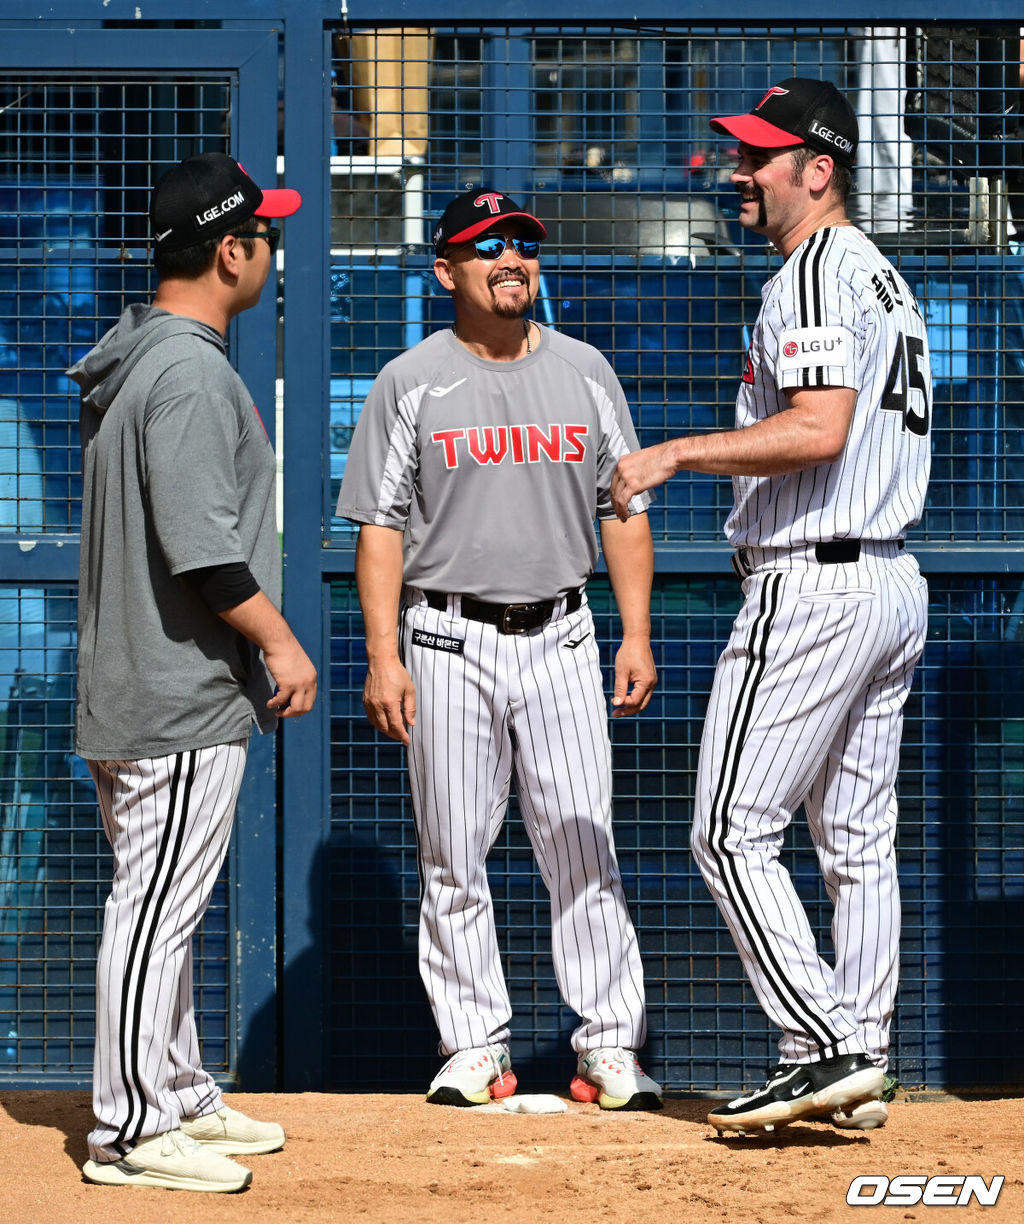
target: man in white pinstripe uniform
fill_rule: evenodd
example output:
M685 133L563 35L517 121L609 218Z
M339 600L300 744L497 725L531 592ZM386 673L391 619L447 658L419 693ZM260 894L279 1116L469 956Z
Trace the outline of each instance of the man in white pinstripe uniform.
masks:
M253 723L266 730L313 707L317 672L280 614L280 556L275 517L276 460L252 398L226 359L225 334L232 317L256 303L271 267L278 234L265 219L295 213L301 198L288 188L263 192L231 157L212 152L188 158L167 172L153 190L151 213L159 287L153 303L131 305L95 348L68 372L81 388L83 475L76 751L88 761L116 868L97 961L97 1014L93 1095L96 1120L83 1173L93 1183L223 1192L245 1189L253 1174L229 1156L275 1151L286 1139L278 1124L258 1122L225 1105L215 1081L202 1065L193 1013L191 938L209 901L227 847Z
M741 196L740 224L769 238L786 262L768 283L745 363L732 431L676 439L621 459L611 489L620 515L630 499L684 469L734 475L735 506L726 526L746 599L717 668L701 744L692 839L693 853L729 927L761 1004L782 1033L779 1064L764 1086L713 1111L708 1120L721 1131L771 1130L801 1117L828 1116L840 1127L867 1129L883 1124L895 1081L885 1075L898 966L899 904L894 848L896 818L895 783L905 701L926 634L927 589L916 562L904 549L904 534L921 516L928 475L931 383L924 320L906 283L845 215L857 131L854 111L832 84L792 77L769 90L750 113L711 121L739 141L739 163L731 178ZM803 804L833 908L834 968L820 957L807 916L778 857L786 826Z
M500 959L484 860L502 825L513 776L528 835L551 897L553 961L562 997L581 1019L571 1039L578 1059L571 1095L607 1109L658 1109L662 1092L636 1062L646 1025L641 964L611 838L610 749L593 621L582 589L597 560L595 518L624 629L615 660L614 713L643 710L655 683L648 614L654 557L644 497L636 498L618 522L607 495L615 460L637 444L624 395L608 363L592 348L525 319L538 293L541 224L502 193L479 189L451 201L435 234L435 274L454 300L455 325L431 336L385 367L372 388L354 432L337 512L361 524L355 566L369 657L363 704L374 727L406 744L421 872L420 963L446 1062L427 1090L430 1103L470 1106L515 1092L509 1049L511 1008Z

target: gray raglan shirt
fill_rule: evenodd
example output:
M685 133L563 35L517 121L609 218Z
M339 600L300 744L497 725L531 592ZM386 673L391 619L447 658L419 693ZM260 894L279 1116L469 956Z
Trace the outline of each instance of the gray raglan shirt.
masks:
M82 388L83 510L81 540L76 752L90 759L139 759L246 738L255 722L268 731L277 724L264 705L274 691L256 646L211 611L180 575L196 568L243 561L273 603L280 603L280 556L275 517L275 460L264 427L243 382L227 361L222 335L203 323L144 305L132 305L92 351L68 372Z
M360 523L380 525L404 531L404 580L410 585L498 602L517 602L548 598L584 584L598 559L594 519L614 517L608 489L618 459L638 444L621 385L605 358L593 347L541 326L539 343L531 354L512 362L489 362L470 353L448 329L437 332L386 365L374 383L355 428L337 508L339 515ZM646 493L631 502L632 512L644 511L651 498Z

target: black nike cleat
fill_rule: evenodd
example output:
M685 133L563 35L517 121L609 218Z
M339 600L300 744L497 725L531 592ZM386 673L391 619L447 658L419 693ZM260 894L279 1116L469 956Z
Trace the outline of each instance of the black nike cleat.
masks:
M840 1110L863 1101L881 1097L884 1087L884 1073L862 1053L842 1055L808 1064L780 1063L763 1087L747 1095L736 1098L708 1115L708 1121L718 1132L731 1131L743 1134L756 1131L771 1131L803 1117Z

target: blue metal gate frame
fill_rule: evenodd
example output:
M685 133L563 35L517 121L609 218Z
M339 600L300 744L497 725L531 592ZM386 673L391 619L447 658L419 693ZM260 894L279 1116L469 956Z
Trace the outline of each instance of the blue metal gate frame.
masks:
M269 22L231 22L217 30L129 29L98 28L95 5L62 7L88 9L88 17L45 27L36 17L30 30L7 17L0 25L0 69L73 75L85 71L172 76L177 71L217 74L231 77L232 148L259 181L275 182L279 29ZM276 1085L276 966L277 816L274 742L256 737L250 754L228 869L230 923L228 989L228 1040L232 1078L243 1076L249 1086L267 1088ZM76 586L78 565L78 536L18 533L18 537L0 536L0 581L5 585ZM276 310L271 293L229 335L230 349L258 403L273 406L275 399L276 353ZM79 1083L78 1078L46 1073L38 1081L47 1085ZM116 21L120 7L113 4L104 9L105 17ZM131 259L148 260L147 249L126 252ZM274 412L264 413L268 431L274 431ZM19 1075L17 1085L27 1087L36 1082Z

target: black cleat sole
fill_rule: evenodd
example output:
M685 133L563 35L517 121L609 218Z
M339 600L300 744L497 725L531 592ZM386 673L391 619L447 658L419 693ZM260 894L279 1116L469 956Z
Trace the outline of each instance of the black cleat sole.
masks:
M449 1087L441 1087L427 1097L427 1103L465 1108L474 1107L480 1103L468 1099L457 1089Z
M613 1112L634 1111L655 1111L663 1108L663 1100L654 1093L642 1092L635 1094L624 1103L610 1108ZM609 1107L601 1106L608 1109Z

